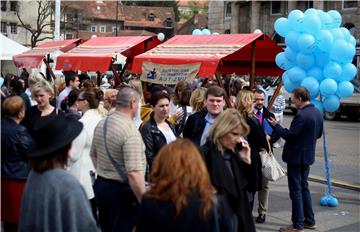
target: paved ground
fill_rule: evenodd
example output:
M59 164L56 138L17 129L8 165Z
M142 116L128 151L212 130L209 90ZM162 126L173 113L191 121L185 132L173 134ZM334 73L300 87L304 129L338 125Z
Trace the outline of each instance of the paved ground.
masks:
M360 193L352 190L347 190L343 188L333 188L333 195L335 195L339 201L339 205L334 208L320 206L319 202L320 198L325 193L325 185L313 182L310 182L310 187L312 195L313 208L315 213L315 217L317 222L317 228L315 231L319 231L323 232L327 231L332 232L360 232ZM286 177L276 182L271 182L270 188L269 205L269 209L265 224L255 224L258 232L278 231L280 227L281 227L291 224L291 203L288 192L287 178ZM255 205L253 215L257 217L257 205ZM315 230L305 230L308 231L313 231Z

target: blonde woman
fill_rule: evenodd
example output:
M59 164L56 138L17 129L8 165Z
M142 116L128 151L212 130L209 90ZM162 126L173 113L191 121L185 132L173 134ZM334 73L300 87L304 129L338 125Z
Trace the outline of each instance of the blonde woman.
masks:
M54 90L50 83L43 79L33 85L32 90L32 98L36 101L37 105L35 105L26 110L25 118L21 122L29 131L29 132L33 138L35 136L34 129L39 121L43 121L50 120L55 116L59 114L64 115L62 112L50 104L50 100L54 98Z
M198 87L200 88L196 88L191 94L190 101L189 101L191 108L192 106L192 111L193 113L197 112L201 112L201 111L205 110L204 100L205 98L206 91L207 89L203 87Z
M266 135L261 125L254 115L254 103L255 97L253 92L249 90L241 90L238 94L236 99L236 103L237 109L242 115L245 119L250 128L250 132L247 136L247 140L251 148L252 169L254 170L249 177L249 183L247 189L249 196L249 200L252 211L254 201L255 192L263 190L268 190L268 185L263 185L262 181L261 161L259 153L263 150L269 151L268 142L267 144ZM259 207L267 209L267 202L265 202L263 206Z
M247 141L243 138L249 133L249 128L244 119L238 111L234 109L228 109L218 116L209 131L206 142L201 148L208 171L213 185L217 190L219 194L223 195L232 210L233 215L233 219L237 221L237 231L251 232L255 231L255 227L253 221L248 199L246 189L248 179L247 174L252 171L250 165L252 161L250 157L251 150Z
M42 80L44 80L44 78L39 74L33 74L35 75L31 75L28 80L28 87L25 91L25 92L28 96L31 104L31 106L33 106L37 104L35 100L33 99L31 95L32 87L38 82Z

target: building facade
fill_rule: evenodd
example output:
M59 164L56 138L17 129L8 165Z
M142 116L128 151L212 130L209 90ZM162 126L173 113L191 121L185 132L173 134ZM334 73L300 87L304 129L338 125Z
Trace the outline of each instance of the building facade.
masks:
M209 30L221 33L251 33L258 29L259 29L270 37L278 41L279 39L274 30L274 22L281 17L287 17L292 10L297 9L304 11L309 8L321 9L325 11L336 10L342 15L342 25L348 28L352 32L358 43L359 43L360 33L360 5L359 1L346 1L341 1L209 1L208 18Z

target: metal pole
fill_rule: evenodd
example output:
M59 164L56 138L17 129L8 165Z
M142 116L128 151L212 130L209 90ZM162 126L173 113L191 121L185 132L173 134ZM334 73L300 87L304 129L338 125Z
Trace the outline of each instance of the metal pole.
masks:
M256 58L255 60L256 48L256 40L252 42L251 60L251 65L250 82L250 89L252 90L255 86L254 87L255 83L255 64Z
M61 0L55 0L55 25L54 36L54 40L60 40L60 22L61 12L60 8L61 4Z
M116 3L116 38L118 35L118 13L119 1L117 0Z

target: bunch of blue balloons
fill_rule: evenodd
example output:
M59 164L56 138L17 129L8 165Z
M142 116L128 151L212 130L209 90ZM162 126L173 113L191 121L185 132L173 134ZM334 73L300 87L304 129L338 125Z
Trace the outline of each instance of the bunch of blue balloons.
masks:
M205 28L201 30L199 29L195 29L192 31L192 35L208 35L215 34L213 35L218 34L220 33L215 32L211 33L211 31L209 29Z
M281 69L286 70L282 77L285 89L290 93L297 87L306 87L310 93L312 103L321 111L334 112L340 107L340 99L349 97L353 94L354 86L350 81L356 76L357 70L356 66L351 63L356 51L356 41L347 28L341 27L342 18L339 12L335 10L331 10L327 12L311 8L303 12L299 10L294 10L289 13L288 18L282 17L276 20L274 25L276 33L285 38L286 47L284 51L278 54L275 59L276 63Z

